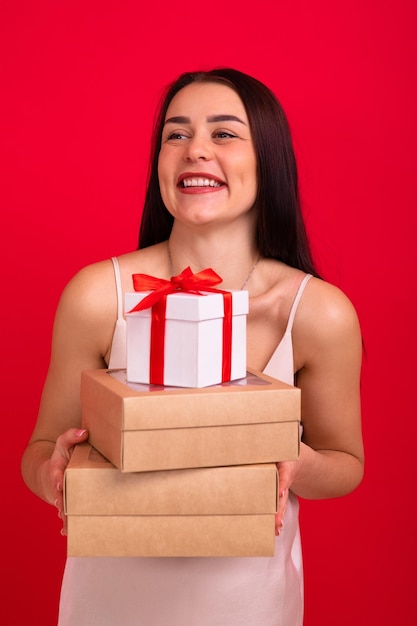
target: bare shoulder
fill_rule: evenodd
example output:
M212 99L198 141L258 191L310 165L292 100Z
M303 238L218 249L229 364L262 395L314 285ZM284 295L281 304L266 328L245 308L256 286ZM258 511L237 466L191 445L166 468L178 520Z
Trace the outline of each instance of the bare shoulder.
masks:
M358 316L352 303L345 293L337 287L323 280L313 277L308 281L298 307L294 323L293 335L294 343L297 352L303 355L303 361L315 358L318 350L322 354L328 350L341 350L350 348L361 350L361 334Z
M71 311L77 315L89 318L103 318L116 315L117 307L117 298L115 274L111 258L85 266L79 270L67 284L62 294L60 306ZM117 258L120 271L123 292L133 290L132 276L135 272L150 273L158 275L160 260L159 262L161 245L157 245L141 250L136 250L122 255Z
M312 277L307 283L304 294L300 302L299 310L301 315L305 316L313 322L321 318L328 323L340 323L344 321L352 321L352 318L357 320L357 315L354 307L352 303L345 293L339 288L319 278Z
M84 267L75 274L65 287L62 294L60 304L60 308L68 309L80 316L91 315L95 313L107 314L114 308L116 300L115 281L113 268L111 260L107 259Z

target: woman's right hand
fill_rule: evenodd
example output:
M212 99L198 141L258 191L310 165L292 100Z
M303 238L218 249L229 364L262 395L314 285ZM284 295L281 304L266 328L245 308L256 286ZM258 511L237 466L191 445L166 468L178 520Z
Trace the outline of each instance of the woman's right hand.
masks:
M75 445L87 440L88 436L88 431L84 429L71 428L58 437L56 442L55 447L50 459L49 468L49 478L51 487L51 491L54 497L53 501L58 510L58 515L64 524L60 534L66 535L66 517L64 513L63 491L64 473L72 454Z

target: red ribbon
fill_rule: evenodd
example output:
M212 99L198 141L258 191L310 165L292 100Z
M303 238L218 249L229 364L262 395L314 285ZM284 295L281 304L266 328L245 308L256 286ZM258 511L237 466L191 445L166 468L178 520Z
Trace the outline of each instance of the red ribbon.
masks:
M201 291L223 294L224 307L222 357L222 382L228 382L231 377L232 312L232 296L230 292L218 289L213 286L222 282L222 278L210 268L194 274L189 266L180 274L167 280L144 274L136 274L132 276L135 291L153 291L127 313L134 312L151 308L150 380L151 384L164 384L164 360L165 338L166 300L168 295L177 292L185 292L200 295L204 295Z

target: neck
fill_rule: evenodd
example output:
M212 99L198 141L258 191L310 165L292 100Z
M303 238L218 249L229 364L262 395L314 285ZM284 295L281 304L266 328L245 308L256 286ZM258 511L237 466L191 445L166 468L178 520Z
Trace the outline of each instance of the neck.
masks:
M238 237L236 233L231 236L225 236L221 233L211 237L189 234L185 237L174 227L167 244L167 258L170 264L170 273L174 275L178 274L189 265L194 273L210 267L224 279L220 287L227 289L249 289L248 282L258 259L258 252L253 242L246 240L244 236Z

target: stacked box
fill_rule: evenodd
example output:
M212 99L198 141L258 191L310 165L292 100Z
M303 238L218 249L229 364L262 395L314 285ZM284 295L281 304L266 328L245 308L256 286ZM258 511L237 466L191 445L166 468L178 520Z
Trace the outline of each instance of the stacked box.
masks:
M188 389L127 383L125 371L94 370L81 374L82 427L89 429L89 442L123 472L150 471L274 462L298 459L300 439L300 390L259 372L251 371L243 379L201 389Z
M246 376L246 318L248 311L248 291L231 291L232 304L231 325L229 343L230 370L227 379L223 377L223 367L224 348L223 325L225 321L224 296L220 293L202 293L198 294L179 292L167 295L165 317L159 332L164 337L164 349L157 350L156 359L163 359L163 372L160 380L153 381L150 374L151 350L151 338L153 333L159 334L152 326L152 313L150 308L134 312L129 312L147 297L150 292L126 293L125 304L127 328L127 380L131 382L146 383L155 382L171 386L198 388L217 384L225 380L235 380Z
M278 504L278 477L275 462L298 459L300 442L300 390L259 372L246 370L246 315L248 311L248 293L240 291L227 294L171 293L147 310L142 300L148 293L126 294L127 326L127 371L94 370L81 373L82 426L89 430L89 443L76 446L65 474L64 496L68 527L68 555L74 556L273 556L275 541L275 515ZM145 309L129 313L138 304Z
M219 556L272 556L274 552L274 520L277 507L278 480L276 464L267 464L123 474L86 442L75 447L65 474L64 499L68 530L68 556Z

